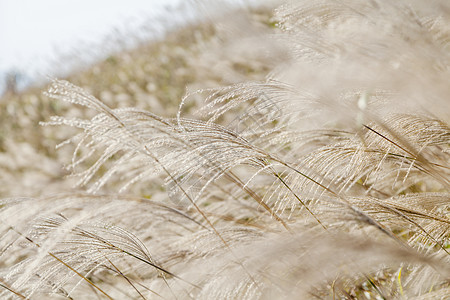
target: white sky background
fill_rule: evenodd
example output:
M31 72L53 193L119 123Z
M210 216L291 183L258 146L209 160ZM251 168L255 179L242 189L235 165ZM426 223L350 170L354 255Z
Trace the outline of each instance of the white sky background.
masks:
M157 28L158 18L164 16L170 25L172 16L170 11L178 7L182 0L46 0L0 0L0 76L12 70L23 73L28 77L51 75L53 70L64 70L62 55L78 50L83 53L90 48L101 48L101 43L105 42L106 36L113 36L118 34L114 30L124 33L149 23L155 23L149 25ZM156 22L151 22L153 17Z

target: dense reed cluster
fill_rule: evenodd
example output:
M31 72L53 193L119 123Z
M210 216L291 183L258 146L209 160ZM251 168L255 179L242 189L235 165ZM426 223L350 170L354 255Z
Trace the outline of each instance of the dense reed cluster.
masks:
M271 66L276 63L264 81L246 81L228 86L186 93L175 116L164 117L139 108L111 108L84 90L66 81L54 80L47 93L50 98L85 107L96 114L92 117L56 116L41 124L74 127L77 133L57 147L73 147L73 157L68 167L86 191L33 198L11 198L0 201L0 274L0 298L55 299L390 299L447 299L450 294L450 125L450 63L450 5L445 1L400 1L314 0L282 5L275 9L272 21L278 28L269 34L260 32L242 42L245 51L264 52ZM201 101L197 111L184 109Z

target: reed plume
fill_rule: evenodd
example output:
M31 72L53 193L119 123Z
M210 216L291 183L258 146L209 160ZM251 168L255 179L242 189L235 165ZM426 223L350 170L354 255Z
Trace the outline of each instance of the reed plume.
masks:
M86 107L96 114L91 118L53 117L42 125L75 127L79 133L57 147L74 147L72 160L68 166L86 192L36 198L6 199L1 202L1 297L6 298L29 298L56 297L74 299L98 298L121 299L185 298L204 299L403 299L444 299L450 295L449 200L450 173L449 78L450 5L444 1L352 1L314 0L282 5L275 9L271 22L278 27L269 34L258 35L252 39L256 50L259 39L277 64L263 81L247 81L227 86L188 93L180 102L179 112L170 119L139 108L111 108L82 89L66 81L54 80L47 92L48 97ZM185 107L200 98L204 103L194 112L186 112Z

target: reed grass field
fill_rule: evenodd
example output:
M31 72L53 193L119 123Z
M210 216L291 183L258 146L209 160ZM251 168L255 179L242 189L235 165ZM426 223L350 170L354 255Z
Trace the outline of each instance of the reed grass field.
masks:
M54 79L46 86L4 95L0 100L0 299L450 299L450 2L443 0L424 1L414 0L314 0L281 2L211 14L203 20L168 33L164 38L112 56L63 79Z

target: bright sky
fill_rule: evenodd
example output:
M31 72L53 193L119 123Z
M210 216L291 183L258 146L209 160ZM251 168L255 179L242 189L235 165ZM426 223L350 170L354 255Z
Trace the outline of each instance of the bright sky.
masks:
M48 66L53 60L61 64L61 55L77 49L84 50L90 45L97 45L104 40L107 35L113 36L113 28L117 29L121 32L128 32L132 29L139 28L153 18L163 15L167 15L167 9L175 9L182 0L45 0L0 0L0 74L13 69L33 76L37 73L44 76L53 68Z

